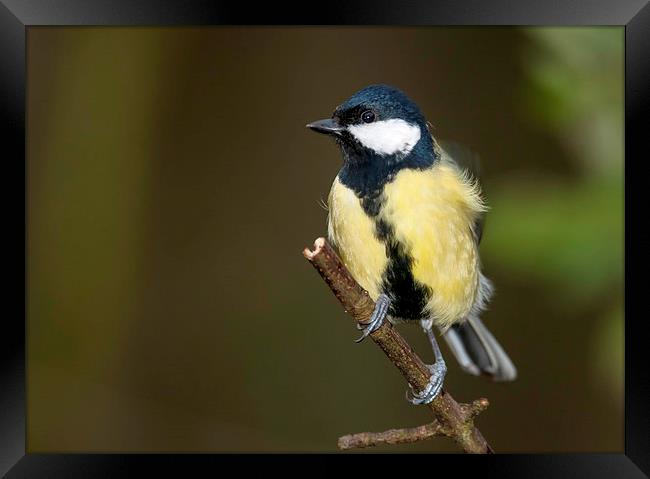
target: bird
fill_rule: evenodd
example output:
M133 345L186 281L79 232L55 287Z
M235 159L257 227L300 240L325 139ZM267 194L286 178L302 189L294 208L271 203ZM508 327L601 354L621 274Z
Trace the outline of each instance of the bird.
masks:
M414 404L428 404L440 394L448 369L436 339L434 326L442 336L462 369L472 375L485 375L496 381L513 381L518 374L514 364L480 318L493 294L493 284L482 272L479 248L487 206L478 179L458 161L464 149L447 146L434 138L431 126L416 103L398 88L384 84L373 84L358 91L335 109L331 117L306 124L310 130L333 137L342 155L342 165L332 184L328 199L327 236L353 277L369 294L376 304L368 325L357 327L363 331L358 343L388 320L392 324L410 323L420 325L427 336L434 354L435 363L427 365L431 374L427 387L420 391L407 390L407 399Z

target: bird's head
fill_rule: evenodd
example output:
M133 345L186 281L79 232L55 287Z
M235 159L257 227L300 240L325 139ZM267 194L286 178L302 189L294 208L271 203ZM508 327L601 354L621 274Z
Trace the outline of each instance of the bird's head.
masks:
M357 165L395 165L411 157L433 156L432 142L425 119L417 105L400 90L389 85L371 85L357 92L341 105L336 108L331 118L310 123L307 127L317 132L333 136L341 147L346 164Z

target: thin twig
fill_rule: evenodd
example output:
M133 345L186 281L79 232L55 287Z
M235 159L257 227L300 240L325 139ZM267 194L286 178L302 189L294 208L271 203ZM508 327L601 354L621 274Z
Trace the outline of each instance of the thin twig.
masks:
M315 241L313 250L305 248L303 254L317 270L348 313L360 324L367 324L374 309L374 303L366 291L356 282L331 246L321 237ZM420 427L434 429L437 435L444 435L454 439L465 452L483 454L494 452L473 423L474 417L489 406L487 399L479 399L470 404L458 404L445 389L428 405L434 416L436 422ZM415 390L423 390L428 384L430 373L426 366L390 322L386 321L369 336L384 352ZM421 428L412 428L375 433L362 433L358 435L345 436L339 440L339 448L341 441L366 445L353 447L367 447L371 445L386 443L392 444L396 433L400 438L399 442L413 442L433 437L422 433Z
M396 444L417 442L429 439L437 436L446 435L442 427L437 421L413 428L393 429L378 433L367 432L347 435L339 438L338 443L339 449L344 450L359 448L364 448L384 444Z

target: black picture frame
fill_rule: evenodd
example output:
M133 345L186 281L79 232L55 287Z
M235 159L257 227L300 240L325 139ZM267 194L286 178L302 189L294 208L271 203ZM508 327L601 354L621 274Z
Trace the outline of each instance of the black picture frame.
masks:
M4 255L10 259L25 257L25 262L5 268L5 299L18 305L16 313L5 309L0 348L0 472L9 477L121 477L145 470L149 476L161 471L185 476L190 467L205 467L219 471L236 464L223 461L251 464L240 455L86 455L26 454L25 371L26 261L25 180L25 55L26 27L40 25L252 25L269 24L332 25L336 24L393 25L616 25L625 27L625 309L625 448L622 454L500 455L482 458L459 455L441 455L421 461L422 456L409 456L409 464L432 468L451 467L464 473L473 469L500 477L647 477L650 472L650 370L643 355L648 336L643 334L644 312L641 292L645 234L636 216L644 214L643 186L635 186L642 178L641 168L647 156L643 138L650 123L650 6L647 0L573 0L542 2L531 0L447 0L443 1L417 0L398 2L359 0L328 4L324 2L269 2L254 4L233 1L105 0L0 0L0 111L3 136L2 155L5 171L2 192L5 208L4 237L10 241ZM332 468L350 465L350 457L363 458L365 464L386 460L386 456L332 455ZM289 467L286 456L266 455L257 458L269 463L278 461ZM326 472L326 461L321 461L321 472Z

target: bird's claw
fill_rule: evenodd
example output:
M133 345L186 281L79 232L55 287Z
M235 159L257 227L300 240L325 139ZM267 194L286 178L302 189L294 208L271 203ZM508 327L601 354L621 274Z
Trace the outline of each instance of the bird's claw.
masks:
M407 390L407 399L410 403L415 405L428 404L434 400L440 393L444 384L444 380L447 370L446 365L444 361L438 361L431 365L427 365L431 373L430 380L425 389L419 392L415 392L411 385L410 390Z
M358 323L356 328L362 331L362 336L354 341L357 343L361 342L369 335L381 326L386 316L391 302L389 297L383 294L381 294L376 301L375 308L369 322L364 325Z

